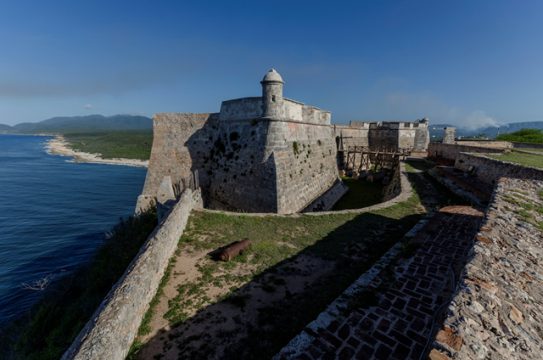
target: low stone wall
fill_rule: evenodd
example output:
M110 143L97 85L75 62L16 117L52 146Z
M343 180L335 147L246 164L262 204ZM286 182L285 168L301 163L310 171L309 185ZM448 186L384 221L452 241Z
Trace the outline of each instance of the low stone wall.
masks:
M539 149L543 149L543 144L533 143L527 143L513 142L513 148L530 148Z
M476 147L480 147L494 149L508 149L513 147L512 143L508 141L490 140L456 140L455 143L456 145Z
M319 197L303 210L303 212L326 211L331 210L336 203L348 192L348 188L339 178L332 187Z
M189 215L193 207L201 205L200 192L188 189L183 192L178 202L169 214L157 227L147 240L136 257L129 266L120 280L116 283L61 359L97 359L122 360L126 357L150 302L155 295L168 263L176 248L179 240L185 228Z
M543 352L542 326L543 322L543 263L542 232L543 216L535 209L543 207L543 181L504 178L499 180L482 226L470 254L471 259L465 266L461 279L461 284L449 307L449 314L444 323L443 327L437 334L430 359L540 359Z
M451 160L456 160L460 153L464 152L477 153L502 153L505 148L488 147L468 145L452 144L434 143L430 143L428 147L428 157L433 158L441 158Z
M402 191L401 182L400 170L399 165L394 171L391 178L389 183L383 187L383 201L387 201L392 199L399 195Z
M459 169L474 175L481 181L490 185L495 184L499 178L506 177L520 179L534 179L539 180L543 179L543 170L524 166L494 159L480 155L467 153L459 153L455 162L455 167Z

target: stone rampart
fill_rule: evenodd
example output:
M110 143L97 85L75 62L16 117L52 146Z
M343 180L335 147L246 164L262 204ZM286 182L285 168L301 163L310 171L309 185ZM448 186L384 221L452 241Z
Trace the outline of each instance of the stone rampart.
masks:
M487 140L458 140L454 142L457 145L462 145L474 147L478 147L496 149L509 149L513 147L512 143L507 141Z
M220 116L219 114L221 120L243 120L261 117L262 115L262 108L263 104L262 97L249 97L245 98L223 101L221 105Z
M543 149L543 144L533 143L527 143L513 142L513 148L530 148L539 149Z
M213 137L218 119L218 114L168 113L160 113L153 116L153 142L150 159L143 191L138 199L137 212L146 209L155 198L160 185L165 176L169 176L174 185L189 177L193 170L202 168L204 160L203 155L209 153L214 144ZM206 171L199 171L200 183L205 186L209 181Z
M461 277L461 284L448 309L448 315L441 330L437 334L430 359L540 359L543 352L542 326L543 322L543 263L542 233L543 216L535 209L543 207L543 181L519 179L502 178L498 182L484 221L470 254L470 258Z
M400 165L393 170L391 178L389 182L384 186L383 191L383 203L394 198L399 195L402 191L400 169Z
M277 178L277 185L278 213L287 213L301 211L310 203L326 192L338 179L338 172L336 160L337 150L332 127L328 125L311 125L303 123L273 122L270 125L270 133L266 147L268 152L273 153Z
M187 189L169 214L157 227L147 240L136 257L129 266L120 280L116 283L61 359L99 360L97 359L121 360L125 359L149 304L156 292L168 263L176 248L179 240L184 230L190 213L193 207L201 205L200 192Z
M494 159L481 155L469 153L460 153L457 157L455 163L455 167L475 176L482 182L493 186L499 178L505 177L519 179L530 179L539 180L543 179L543 169L533 168Z
M450 160L454 160L458 157L461 152L480 153L502 153L504 149L492 147L486 147L466 145L453 144L437 143L430 143L428 147L428 156L432 158L441 158Z

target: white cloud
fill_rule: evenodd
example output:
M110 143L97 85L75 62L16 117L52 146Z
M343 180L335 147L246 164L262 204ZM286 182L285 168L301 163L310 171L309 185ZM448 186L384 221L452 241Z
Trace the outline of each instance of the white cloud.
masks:
M445 123L469 130L475 130L486 127L496 127L500 126L500 122L494 117L481 110L468 110L448 104L428 93L412 93L396 92L387 94L385 98L386 112L391 113L393 118L402 119L429 117L431 122L435 124L441 124Z
M83 107L84 109L89 110L93 108L93 105L91 104L85 104Z
M488 115L484 111L478 110L472 112L467 115L457 119L456 124L460 127L465 128L469 130L475 130L480 128L489 127L498 127L499 123L496 119Z

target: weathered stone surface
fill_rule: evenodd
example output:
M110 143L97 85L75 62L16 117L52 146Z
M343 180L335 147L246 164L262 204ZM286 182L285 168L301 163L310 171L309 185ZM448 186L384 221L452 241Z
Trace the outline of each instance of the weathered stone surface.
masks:
M500 146L486 142L481 142L479 145L472 142L442 143L429 143L428 150L428 156L432 158L439 158L451 160L455 161L459 154L463 152L474 153L502 153L507 148L511 148L507 144L500 144Z
M437 335L436 336L436 341L442 344L457 351L462 347L462 338L454 333L454 332L450 327L446 327L443 329L438 331Z
M67 351L61 359L100 360L98 359L120 360L125 359L149 304L156 292L170 258L174 252L185 227L190 213L194 205L199 202L199 193L187 188L167 217L160 223L147 240L120 280L116 283Z
M367 272L354 283L296 337L276 355L274 359L292 359L303 358L318 359L328 356L332 358L339 357L343 348L351 347L359 359L418 359L428 355L435 334L433 325L441 320L452 295L455 285L451 280L459 275L483 216L480 211L466 206L449 206L442 209L415 234L411 241L419 246L412 256L400 257L402 246L400 242L390 250ZM443 345L455 349L462 349L462 338L449 327L439 335ZM436 350L432 355L436 359L447 359L446 355ZM322 349L322 343L326 344L326 353Z
M428 143L428 120L412 122L374 123L355 123L350 126L332 126L330 112L283 97L283 85L282 81L262 80L262 96L230 100L222 102L220 113L209 114L171 113L156 114L153 120L154 136L150 162L143 192L138 201L138 211L148 207L156 197L162 179L169 175L174 188L197 170L205 205L210 208L248 212L274 212L282 214L298 212L312 204L329 203L334 194L327 191L338 181L338 147L349 145L382 147L387 146L425 151ZM391 186L390 198L399 192ZM342 138L346 144L340 144Z
M461 348L454 348L453 359L540 359L543 352L543 265L542 229L543 215L539 209L543 208L543 181L526 179L502 178L497 183L492 202L487 211L485 222L481 228L462 277L462 285L453 298L445 324L461 337L463 344ZM438 334L437 341L443 338ZM507 165L504 170L510 169Z
M439 351L435 349L432 349L428 357L431 360L450 360L450 357Z
M461 170L468 172L484 183L494 186L500 178L527 179L539 180L543 179L543 170L541 169L527 167L520 165L501 161L491 158L486 157L482 154L466 153L459 153L455 162L455 167Z

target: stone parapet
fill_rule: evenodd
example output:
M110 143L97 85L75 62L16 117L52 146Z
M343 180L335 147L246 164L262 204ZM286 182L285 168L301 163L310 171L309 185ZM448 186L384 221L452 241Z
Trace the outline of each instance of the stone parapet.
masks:
M491 146L487 147L482 146L476 146L473 144L467 144L463 145L459 144L431 143L430 143L428 147L428 156L431 158L440 158L450 160L455 160L461 152L476 153L502 153L504 150L504 148Z
M469 360L476 359L540 359L543 352L543 345L541 325L543 321L543 265L541 261L543 254L541 243L543 236L543 216L537 209L543 208L543 181L524 179L503 178L498 181L491 204L488 209L483 225L480 229L461 278L461 283L448 309L448 315L443 326L435 338L433 353L448 358Z
M179 239L183 233L192 208L200 202L200 192L186 189L175 206L149 237L120 280L116 283L67 351L63 355L62 359L95 360L103 359L116 360L125 359L143 318L164 274L167 265L177 246Z
M506 162L490 158L480 154L466 153L459 153L455 162L455 167L477 177L480 181L493 186L500 178L505 177L520 179L530 179L539 180L543 179L543 169L532 168L508 162Z

